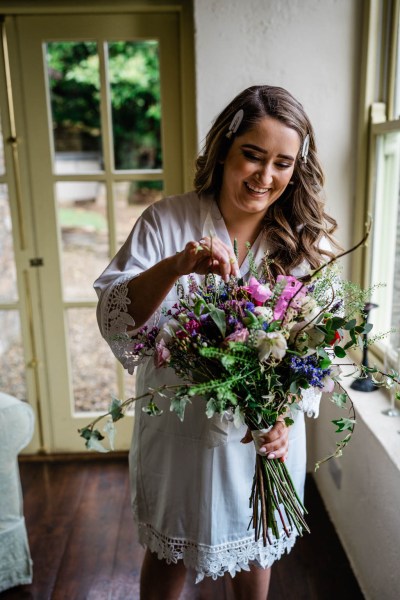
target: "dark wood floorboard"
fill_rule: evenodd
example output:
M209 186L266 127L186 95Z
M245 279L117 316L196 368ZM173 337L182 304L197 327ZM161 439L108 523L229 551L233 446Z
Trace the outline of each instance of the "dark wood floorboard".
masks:
M27 526L34 567L34 580L32 586L22 586L0 593L0 600L139 600L139 574L144 551L137 541L131 514L127 460L121 459L104 461L38 462L23 462L20 466ZM269 600L362 600L363 596L355 579L338 538L324 508L313 479L308 477L306 487L306 505L309 511L308 520L312 533L300 539L290 554L273 566ZM189 572L181 600L232 600L228 576L214 581L207 578L199 585L194 585L194 574Z

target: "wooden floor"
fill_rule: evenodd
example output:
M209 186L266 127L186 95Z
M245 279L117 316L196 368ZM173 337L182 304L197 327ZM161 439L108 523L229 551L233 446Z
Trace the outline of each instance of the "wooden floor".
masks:
M34 566L34 583L30 586L23 586L1 593L0 600L134 600L139 598L139 574L143 551L136 539L131 516L127 464L125 458L120 460L40 463L25 462L20 465L28 533ZM324 509L313 479L309 477L306 487L306 504L310 513L308 520L312 533L300 539L290 554L273 566L269 600L333 600L338 598L356 600L363 598L332 525ZM232 598L228 577L214 581L207 579L197 586L189 576L181 600L228 600Z

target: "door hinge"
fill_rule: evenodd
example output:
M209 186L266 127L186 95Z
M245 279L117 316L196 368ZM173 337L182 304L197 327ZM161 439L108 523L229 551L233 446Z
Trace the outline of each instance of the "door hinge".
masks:
M44 263L43 258L39 257L35 257L35 258L30 259L30 266L34 267L38 267L43 266Z

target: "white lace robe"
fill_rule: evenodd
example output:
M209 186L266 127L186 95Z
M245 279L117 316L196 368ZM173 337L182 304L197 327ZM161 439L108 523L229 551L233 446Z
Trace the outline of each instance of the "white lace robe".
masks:
M247 430L243 427L237 430L228 416L207 419L204 412L204 399L196 398L187 406L184 421L180 422L176 414L169 411L169 400L161 398L156 402L164 412L160 417L150 417L140 409L146 402L136 404L134 431L130 459L133 511L138 525L140 541L161 558L175 562L179 559L197 571L197 582L205 576L218 577L227 571L233 575L253 562L267 568L295 543L295 532L288 538L284 533L264 548L261 540L255 543L253 530L247 530L250 518L249 499L255 466L255 450L253 444L244 445L239 442ZM231 243L224 221L215 202L209 197L200 197L193 193L168 198L149 207L138 221L126 242L108 267L94 284L99 297L98 319L101 332L124 367L131 373L138 360L129 353L129 336L126 331L132 320L128 313L127 282L162 259L182 250L188 242L214 233L227 244ZM288 467L300 496L303 496L306 460L304 419L302 412L295 411L295 424L290 428ZM180 382L169 368L154 369L152 358L145 358L138 367L136 385L137 396L151 387ZM308 393L303 399L303 410L311 415L318 415L319 394ZM262 232L252 247L257 263L267 249L267 239ZM178 300L174 287L161 306L168 309ZM148 324L160 324L165 318L159 310ZM241 276L249 277L249 265L246 259L241 266ZM305 265L292 273L298 276L303 275L307 270ZM187 276L180 281L188 292Z

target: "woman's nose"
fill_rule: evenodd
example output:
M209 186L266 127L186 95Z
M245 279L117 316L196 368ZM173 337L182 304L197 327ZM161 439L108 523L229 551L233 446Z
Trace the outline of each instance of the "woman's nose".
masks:
M259 167L261 168L258 171L258 178L261 184L268 185L273 182L273 174L271 166L272 165L266 164Z

